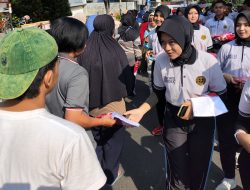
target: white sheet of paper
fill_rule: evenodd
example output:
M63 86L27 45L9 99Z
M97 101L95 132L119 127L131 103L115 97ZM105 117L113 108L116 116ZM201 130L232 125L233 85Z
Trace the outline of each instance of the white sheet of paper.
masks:
M138 122L134 122L134 121L128 119L120 114L116 112L112 112L112 118L117 119L119 119L122 123L122 125L134 127L140 127L140 124Z
M227 109L226 107L222 101L219 96L201 96L203 97L191 98L193 110L193 113L194 117L206 117L217 116L225 113L229 111Z

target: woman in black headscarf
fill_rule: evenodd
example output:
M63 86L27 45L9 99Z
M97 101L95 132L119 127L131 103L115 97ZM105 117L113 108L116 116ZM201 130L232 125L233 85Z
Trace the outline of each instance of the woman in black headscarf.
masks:
M93 24L94 26L94 30L91 34L83 54L79 57L79 63L88 71L89 77L89 86L90 90L89 99L90 115L95 117L112 112L116 112L123 114L126 110L125 103L123 98L127 96L126 88L131 78L126 56L123 50L114 38L112 37L114 32L114 21L112 17L108 15L98 15L95 19ZM93 130L94 137L97 142L96 152L102 167L107 177L107 184L112 185L115 179L119 177L119 161L124 139L124 128L117 124L116 126L109 128L100 127Z
M136 21L136 18L132 12L128 12L128 13L122 15L121 20L121 24L122 24L118 29L118 34L120 35L120 39L124 40L125 42L129 41L133 41L137 39L139 36L139 25Z
M164 50L157 58L155 64L153 85L157 91L153 94L137 109L126 112L125 115L129 115L130 120L139 121L148 110L160 99L165 97L167 102L163 134L163 138L167 152L167 189L192 189L190 190L204 189L208 173L213 146L215 123L214 117L196 117L193 113L191 98L197 98L205 95L210 92L214 92L218 95L222 96L226 88L226 84L216 59L211 55L205 52L196 50L191 44L193 33L193 27L186 18L175 15L167 18L157 32L160 44Z
M194 33L192 41L192 43L196 49L207 51L207 50L212 48L213 44L209 29L208 28L204 26L199 24L199 18L201 11L199 6L197 5L192 5L192 4L187 7L186 7L184 15L189 20L193 27Z
M217 128L219 141L220 153L221 162L224 174L224 178L221 184L216 188L221 189L228 185L232 189L236 186L235 175L235 157L237 146L234 136L234 124L238 116L238 107L242 90L244 85L246 81L250 76L250 11L244 11L239 13L235 21L235 33L236 39L222 46L217 56L219 62L225 79L227 83L227 96L228 100L227 103L227 107L229 111L225 116L222 121L218 120Z
M118 42L124 50L125 51L130 68L131 74L133 74L132 79L134 81L132 86L128 89L128 95L130 96L134 96L135 94L134 87L135 89L135 76L138 68L141 61L142 56L142 52L140 48L141 43L140 38L140 31L139 26L134 15L130 12L126 13L127 14L122 15L121 22L122 25L118 28L118 34L119 34L118 38Z

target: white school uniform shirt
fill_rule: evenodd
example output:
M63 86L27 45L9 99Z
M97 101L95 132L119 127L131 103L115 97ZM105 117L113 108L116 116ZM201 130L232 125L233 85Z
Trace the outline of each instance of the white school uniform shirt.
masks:
M206 52L202 51L197 51L197 58L194 64L188 65L183 65L183 69L181 72L181 66L174 67L169 58L167 54L164 52L159 55L156 60L154 71L154 87L160 90L166 88L165 95L167 101L171 104L176 106L180 106L185 100L189 100L192 98L204 95L210 92L216 92L219 94L223 94L226 90L226 83L223 76L222 72L216 59L211 55Z
M215 16L214 18L212 18L208 20L207 20L205 25L210 31L210 33L212 37L214 36L221 35L227 33L234 33L234 23L230 18L226 17L225 17L221 20L215 20Z
M245 84L243 89L242 92L239 105L239 114L243 116L244 117L250 117L250 78Z
M192 39L192 44L196 49L204 51L207 51L207 49L212 48L213 44L209 29L206 27L202 25L200 25L200 29L198 30L194 30L193 41Z
M250 47L242 46L237 45L235 40L223 45L218 53L217 58L220 64L223 73L225 73L233 75L237 77L250 77Z
M163 50L159 42L157 34L156 29L155 29L150 32L148 45L149 49L152 49L155 59L156 58L160 52L163 52Z

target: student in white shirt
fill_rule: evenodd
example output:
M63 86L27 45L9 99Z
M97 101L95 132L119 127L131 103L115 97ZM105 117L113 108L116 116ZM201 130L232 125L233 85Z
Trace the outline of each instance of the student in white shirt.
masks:
M224 173L224 178L222 182L217 188L216 190L232 189L236 187L235 176L235 163L236 143L233 137L234 131L234 124L237 118L238 108L239 103L242 89L246 80L250 77L250 16L250 12L246 11L242 11L237 17L235 21L235 29L236 39L222 46L219 52L217 57L221 67L225 79L227 83L227 106L229 111L230 112L223 117L220 117L216 120L218 121L217 125L219 141L221 162Z
M194 34L193 38L192 43L196 49L206 51L209 49L211 49L213 45L212 39L209 31L207 27L204 26L199 24L200 7L197 5L189 5L185 10L185 17L189 20L192 25L194 30Z
M153 81L154 74L154 70L155 60L159 54L159 53L163 51L163 50L158 40L157 32L160 27L164 21L169 15L170 14L170 10L168 6L162 5L160 5L155 9L154 18L155 21L157 26L156 29L155 29L150 32L151 33L149 36L149 42L148 44L149 50L146 54L146 57L149 58L151 57L149 56L153 56L154 60L152 63L151 70L151 81ZM163 125L163 121L164 115L163 115L166 103L164 99L163 99L157 103L156 107L159 124L158 126L153 129L151 133L154 135L161 135L162 133ZM152 85L152 89L155 90L153 86Z
M236 129L235 137L237 141L243 148L240 154L239 159L239 170L242 183L244 189L246 190L250 189L250 182L249 178L250 166L250 80L248 80L244 86L241 97L239 105L239 115L237 121L235 125Z
M213 8L215 15L214 17L207 20L205 25L210 31L212 37L215 36L221 35L228 32L230 33L234 33L234 24L232 20L226 17L225 16L225 3L223 0L219 0L214 3Z
M234 33L234 25L233 21L229 18L225 16L225 2L222 0L218 0L213 3L213 8L215 15L214 17L206 21L205 25L210 31L210 33L212 37L213 40L215 38L213 37L221 36L215 39L214 42L214 52L217 53L219 49L223 44L225 40L221 35L225 34L226 33Z
M192 107L190 99L195 97L202 96L212 91L223 97L226 90L226 83L216 59L211 55L203 51L198 51L191 45L191 41L193 33L193 27L184 17L176 16L171 16L166 19L157 33L161 44L164 50L156 59L153 84L158 91L155 91L158 95L151 94L149 98L138 108L125 113L131 120L140 121L145 113L150 110L157 100L161 98L166 98L167 103L164 123L163 138L167 152L167 174L166 189L190 189L194 190L199 189L204 189L209 169L214 137L215 122L213 117L208 117L200 118L192 116ZM179 110L182 105L186 106L187 110L183 115L177 116Z

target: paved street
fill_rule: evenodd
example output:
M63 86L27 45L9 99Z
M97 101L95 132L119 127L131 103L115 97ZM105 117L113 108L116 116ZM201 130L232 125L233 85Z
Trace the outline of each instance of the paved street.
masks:
M125 172L123 177L111 188L109 187L105 187L104 190L164 190L165 178L163 149L163 145L160 137L156 137L152 136L150 132L157 124L156 112L154 108L144 118L141 123L145 127L127 129L126 137L126 141L123 152L122 156L121 165ZM207 190L214 190L217 185L219 184L223 177L219 159L219 153L216 151L214 151L213 162L211 166L211 170L207 184ZM149 90L147 86L147 78L139 75L138 74L137 79L136 91L137 95L132 101L128 103L128 109L131 108L136 107L142 103L146 98L149 94ZM237 175L237 183L239 186L234 190L241 190L242 186L239 178L239 174L236 169Z

